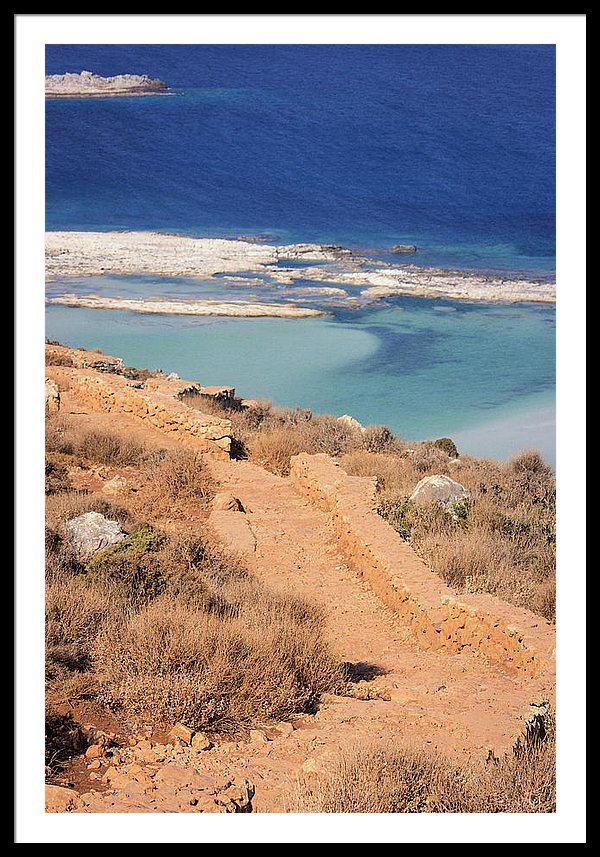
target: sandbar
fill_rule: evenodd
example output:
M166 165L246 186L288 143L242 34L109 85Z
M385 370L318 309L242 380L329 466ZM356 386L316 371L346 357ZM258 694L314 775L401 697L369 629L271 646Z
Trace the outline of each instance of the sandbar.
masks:
M314 317L324 315L323 311L289 304L266 304L250 302L234 301L229 302L208 300L176 300L117 298L108 298L91 295L84 296L67 293L48 299L46 303L106 310L126 310L141 313L198 316L266 317L293 318Z

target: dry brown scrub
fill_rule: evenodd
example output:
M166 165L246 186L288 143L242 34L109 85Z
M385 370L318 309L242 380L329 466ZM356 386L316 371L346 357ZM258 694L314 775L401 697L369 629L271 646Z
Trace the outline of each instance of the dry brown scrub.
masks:
M317 781L305 780L299 783L292 810L298 812L351 813L551 813L556 811L555 732L553 716L546 717L546 734L533 742L519 741L512 752L500 759L492 758L485 763L459 766L432 751L410 748L390 748L389 744L360 747L351 754L343 755L329 772Z
M435 504L418 507L408 500L416 482L423 474L414 467L413 457L372 456L356 453L341 457L342 466L353 475L376 475L378 482L379 511L447 583L460 591L491 593L518 606L527 608L553 621L555 617L555 482L551 472L536 451L527 451L515 456L507 463L464 457L451 470L451 475L471 492L471 500L458 505L453 516ZM437 473L445 471L437 466L430 469Z
M141 726L166 727L181 719L193 728L236 729L259 721L284 718L295 712L311 710L322 692L341 686L344 671L334 659L323 637L323 616L317 608L301 600L273 593L246 572L237 560L211 545L206 537L192 541L155 535L153 546L147 530L137 530L138 538L96 554L92 561L84 562L71 556L70 564L64 560L65 545L55 538L51 551L64 552L60 560L50 562L46 602L47 626L47 678L64 682L76 672L85 673L94 698L108 706L134 729Z
M340 421L332 415L315 415L309 409L273 407L269 401L259 401L248 407L242 407L237 400L210 397L206 395L188 394L183 399L185 403L206 413L227 417L231 420L234 434L234 446L238 457L248 458L273 473L284 476L289 474L290 458L300 453L325 453L332 456L338 456L352 449L400 451L405 447L385 426L370 426L363 432Z
M142 725L162 729L181 719L193 728L227 731L313 709L321 693L335 689L344 681L343 669L331 653L323 635L324 618L319 608L297 598L273 593L247 572L241 561L214 544L196 521L193 538L167 534L158 527L161 514L172 516L179 504L205 508L215 488L201 457L188 449L151 449L118 436L82 429L72 417L48 417L47 444L51 462L49 477L61 483L46 498L46 673L53 698L68 699L83 696L116 712L133 732ZM83 472L100 464L128 468L143 486L128 508L89 493L72 491L66 475L71 467ZM96 511L119 522L128 535L124 541L86 558L78 555L65 536L64 523L87 511ZM56 718L49 717L49 742L52 747Z

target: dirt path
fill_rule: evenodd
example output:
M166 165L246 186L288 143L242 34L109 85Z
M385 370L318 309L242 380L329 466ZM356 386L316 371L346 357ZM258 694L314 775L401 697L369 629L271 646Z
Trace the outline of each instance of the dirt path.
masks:
M338 551L327 515L299 496L287 481L247 462L211 462L211 469L223 488L241 499L256 540L256 551L245 555L254 573L270 585L315 600L327 610L330 639L341 659L353 664L356 677L365 676L356 686L357 693L372 699L331 698L311 720L310 737L305 729L294 732L277 754L274 749L260 764L273 768L277 758L295 760L298 767L312 756L318 771L340 747L371 739L401 740L440 750L450 755L476 755L485 757L489 748L499 753L511 746L535 700L522 680L499 676L482 657L470 654L455 656L419 649L411 633L348 566ZM262 805L257 791L257 809ZM266 778L273 781L272 771Z
M486 758L489 748L498 754L511 747L529 713L531 703L539 702L524 679L500 676L483 658L474 654L451 655L419 649L411 633L345 562L337 547L328 516L297 494L287 479L276 476L247 461L213 461L208 464L221 489L241 499L256 548L243 553L251 570L269 585L320 603L327 613L330 641L340 659L351 664L356 680L353 697L327 696L317 714L296 717L288 734L265 737L255 736L253 741L226 742L200 754L188 747L176 757L176 765L190 766L207 775L226 778L245 777L256 785L253 809L260 812L281 812L290 808L291 795L298 776L317 777L342 750L373 739L437 749L450 756ZM136 439L163 442L165 436L125 415L96 413L89 406L81 407L67 395L62 408L97 426L135 434ZM147 807L119 804L117 798L99 797L82 811L148 811ZM239 520L240 512L225 513Z

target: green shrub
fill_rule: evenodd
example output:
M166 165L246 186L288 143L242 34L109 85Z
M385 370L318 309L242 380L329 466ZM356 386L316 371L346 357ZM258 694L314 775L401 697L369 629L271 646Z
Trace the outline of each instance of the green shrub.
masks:
M466 528L469 518L469 514L471 510L473 503L471 499L467 498L458 501L452 504L452 512L454 519L461 527Z
M405 541L410 540L416 509L415 504L407 497L402 498L383 500L376 511L398 532Z
M450 458L457 458L459 454L456 446L453 440L447 437L437 439L433 442L433 446L447 453Z
M165 576L159 561L159 551L166 541L166 536L144 527L124 540L103 550L96 552L88 563L85 578L86 582L103 581L115 583L122 587L128 601L136 607L147 603L164 591L166 585Z

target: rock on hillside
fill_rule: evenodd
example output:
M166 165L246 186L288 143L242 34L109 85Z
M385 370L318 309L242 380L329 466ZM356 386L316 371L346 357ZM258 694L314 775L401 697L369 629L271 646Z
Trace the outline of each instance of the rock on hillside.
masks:
M107 519L99 513L91 511L67 521L66 528L70 541L79 553L85 555L90 555L99 550L120 542L127 538L126 534L117 521Z
M411 501L418 505L421 505L436 501L440 503L448 510L454 503L462 500L469 499L471 495L467 489L459 483L445 475L432 475L425 477L419 481L410 497Z

